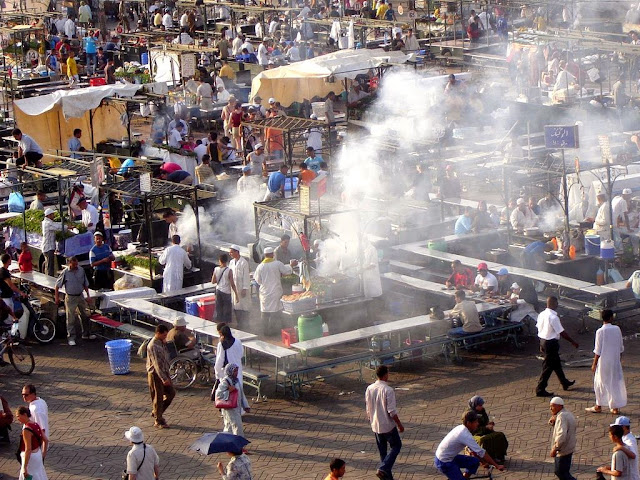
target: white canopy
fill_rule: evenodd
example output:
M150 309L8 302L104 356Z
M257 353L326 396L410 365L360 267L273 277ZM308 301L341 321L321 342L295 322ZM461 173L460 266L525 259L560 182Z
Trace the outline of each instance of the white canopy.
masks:
M113 85L108 85L70 90L60 90L51 94L17 100L15 101L15 105L25 114L31 116L36 116L53 109L55 105L60 105L63 114L65 118L77 118L82 117L86 111L97 108L103 99L109 97L116 95L124 97L131 97L144 85L134 84L115 84Z
M257 95L264 99L274 97L283 105L287 106L294 102L300 102L311 99L316 96L325 96L331 91L342 91L342 86L334 84L334 80L353 79L358 75L384 64L392 64L399 65L405 63L409 56L399 51L386 52L382 49L361 49L357 50L342 50L303 61L265 71L256 76L252 82L251 99Z

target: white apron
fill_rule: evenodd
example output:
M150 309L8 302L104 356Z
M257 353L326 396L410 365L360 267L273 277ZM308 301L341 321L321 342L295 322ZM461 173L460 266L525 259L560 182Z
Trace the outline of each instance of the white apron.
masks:
M293 273L292 267L274 259L273 261L265 263L261 263L257 268L254 274L254 280L259 284L260 304L261 312L277 312L282 310L281 299L283 292L281 281L281 276Z
M624 349L622 335L619 327L611 324L604 324L596 332L594 353L600 356L594 377L594 388L596 399L596 404L600 406L607 406L611 409L625 407L627 404L627 394L621 365L620 356Z
M167 293L173 291L181 289L183 284L184 268L191 268L191 262L187 253L180 245L172 245L163 251L159 258L159 263L165 266L163 276L163 293Z
M238 260L232 259L229 264L229 268L231 269L238 293L241 294L243 290L247 290L245 297L237 297L234 291L232 292L233 310L249 311L251 306L251 298L250 283L249 266L247 260L241 257Z

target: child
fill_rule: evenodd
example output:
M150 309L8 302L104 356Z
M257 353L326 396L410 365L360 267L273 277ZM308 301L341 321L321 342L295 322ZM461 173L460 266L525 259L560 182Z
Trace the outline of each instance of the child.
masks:
M67 73L70 85L73 85L79 83L78 66L72 53L67 60Z
M21 242L21 252L18 259L18 263L20 272L25 273L31 272L33 270L32 259L32 255L28 246L27 242Z

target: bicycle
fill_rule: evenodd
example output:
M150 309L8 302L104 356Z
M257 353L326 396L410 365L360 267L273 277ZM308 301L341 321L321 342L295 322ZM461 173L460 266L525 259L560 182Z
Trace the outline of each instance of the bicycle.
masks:
M30 375L33 371L35 367L35 361L33 355L29 349L24 346L19 344L18 323L14 323L12 327L6 327L0 337L0 359L6 351L8 355L9 361L19 374L24 375ZM6 362L1 366L6 366Z
M176 352L174 342L168 342L167 345L169 349L171 359L169 368L170 376L174 387L178 390L183 390L188 388L194 384L196 380L203 385L211 383L212 379L212 367L215 363L215 356L211 350L207 350L198 345L192 350L184 350L180 352Z
M19 321L22 326L28 321L25 334L25 339L31 334L40 344L45 344L49 343L55 338L56 330L56 324L50 319L43 316L43 312L41 307L41 303L39 299L31 297L31 290L28 285L24 284L19 287L26 294L26 298L20 298L20 303L24 306L26 310L20 317ZM21 327L18 332L21 338L20 330L25 330ZM28 313L27 318L23 318Z

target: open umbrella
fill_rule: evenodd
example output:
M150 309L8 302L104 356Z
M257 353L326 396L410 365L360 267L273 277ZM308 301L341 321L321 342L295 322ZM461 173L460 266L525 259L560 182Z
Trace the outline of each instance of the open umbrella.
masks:
M248 440L241 436L228 433L218 432L213 433L206 433L190 446L190 450L196 451L203 455L207 455L215 453L228 452L238 453L242 451L243 447L250 443Z

